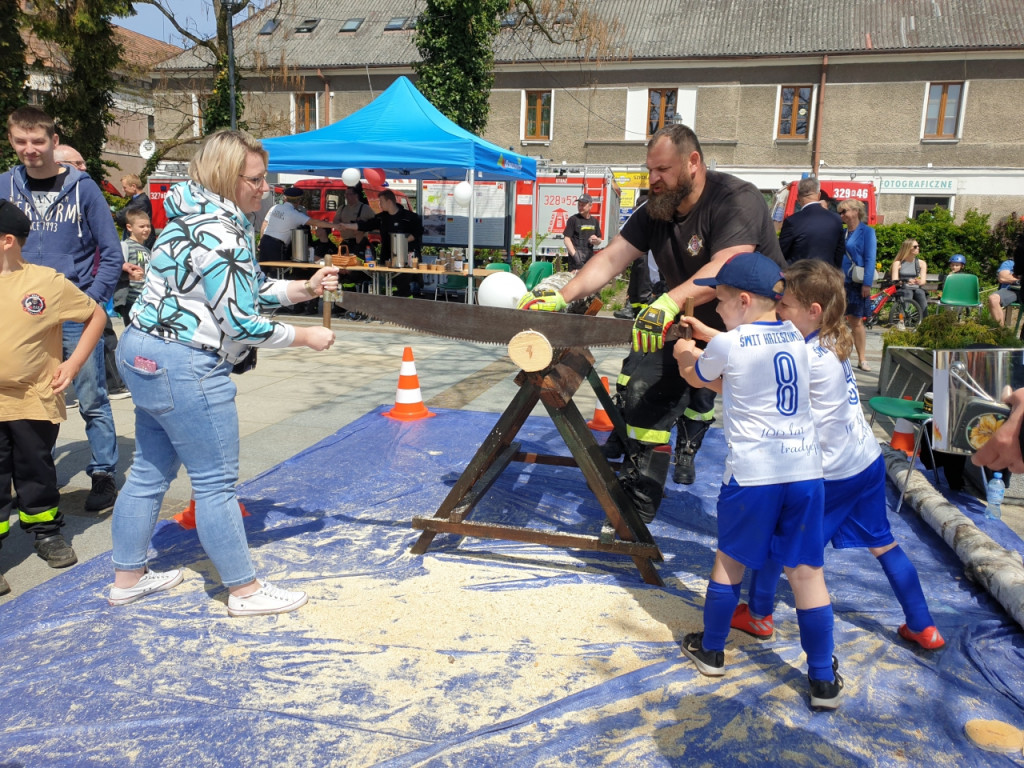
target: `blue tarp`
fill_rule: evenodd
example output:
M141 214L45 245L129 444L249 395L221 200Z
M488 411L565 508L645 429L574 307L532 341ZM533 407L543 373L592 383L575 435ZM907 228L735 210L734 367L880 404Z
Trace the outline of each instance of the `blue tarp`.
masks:
M536 178L536 159L496 146L463 129L446 117L425 98L406 77L401 76L372 102L344 119L314 131L262 140L263 146L269 153L268 171L340 176L346 168L382 168L389 177L463 180L467 169L474 170L476 179L491 180L515 179L532 180Z
M78 766L227 766L308 768L330 766L949 766L1020 765L1020 758L980 752L962 734L966 720L985 717L1024 726L1024 634L989 596L970 581L946 545L911 512L891 516L894 531L916 566L947 648L933 654L909 645L896 635L903 616L876 561L865 551L827 552L825 568L836 611L836 652L848 684L840 710L812 714L790 590L782 581L774 641L760 642L734 631L730 636L725 679L703 678L679 652L678 640L698 627L715 544L715 503L726 449L719 429L711 429L698 456L698 483L685 487L672 485L651 531L666 558L658 567L666 587L644 585L630 558L512 542L439 536L424 556L410 555L412 515L432 515L495 422L495 414L437 410L437 418L405 424L381 417L383 407L239 488L251 516L244 521L259 573L283 586L307 589L311 602L291 615L231 619L226 615L226 595L192 532L165 521L155 531L153 568L185 567L185 582L166 593L113 609L104 600L113 574L107 556L78 565L1 607L0 765L26 768ZM579 533L599 531L603 515L577 469L515 464L503 473L471 518ZM520 433L526 451L568 453L550 420L531 416ZM971 517L1009 542L1008 528L967 510Z

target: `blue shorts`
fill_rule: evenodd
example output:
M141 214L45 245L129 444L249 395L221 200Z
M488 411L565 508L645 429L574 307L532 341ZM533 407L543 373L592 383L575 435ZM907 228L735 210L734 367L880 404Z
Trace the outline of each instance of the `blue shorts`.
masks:
M857 283L851 283L847 282L845 285L847 306L845 314L848 316L866 318L871 315L871 301L870 296L866 298L862 296L862 285Z
M824 527L824 541L830 541L835 549L887 546L895 541L887 518L885 465L883 456L879 456L869 467L853 477L824 483L825 506Z
M718 550L747 567L759 570L769 558L790 568L799 565L823 566L823 522L824 491L822 479L758 486L739 487L734 478L721 487L718 503Z

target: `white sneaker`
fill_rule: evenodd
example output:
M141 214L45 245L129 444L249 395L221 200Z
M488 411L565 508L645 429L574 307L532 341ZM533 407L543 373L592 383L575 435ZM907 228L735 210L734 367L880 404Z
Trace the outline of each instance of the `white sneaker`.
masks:
M180 583L183 579L183 573L179 568L165 572L147 571L135 586L128 588L111 587L108 599L109 604L113 606L126 604L152 593L169 589Z
M242 597L234 595L229 595L228 602L228 613L232 616L267 615L293 611L305 604L308 598L304 591L290 591L275 587L264 581L259 581L260 588L252 594Z

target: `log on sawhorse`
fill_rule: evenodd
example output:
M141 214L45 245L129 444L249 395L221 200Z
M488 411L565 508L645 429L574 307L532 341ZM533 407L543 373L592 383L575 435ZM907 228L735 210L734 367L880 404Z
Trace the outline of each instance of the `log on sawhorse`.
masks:
M572 398L583 382L588 382L619 429L624 429L621 418L593 368L594 359L587 348L566 349L545 369L530 373L521 370L516 379L519 390L478 450L433 517L414 517L411 526L424 531L410 550L416 554L424 554L437 533L452 533L467 536L519 541L591 551L609 552L631 557L646 583L662 586L663 582L653 564L663 558L649 531L620 485ZM524 527L471 521L467 519L500 475L512 461L579 467L608 519L599 536L540 530ZM539 400L544 405L571 454L572 458L522 452L515 438Z

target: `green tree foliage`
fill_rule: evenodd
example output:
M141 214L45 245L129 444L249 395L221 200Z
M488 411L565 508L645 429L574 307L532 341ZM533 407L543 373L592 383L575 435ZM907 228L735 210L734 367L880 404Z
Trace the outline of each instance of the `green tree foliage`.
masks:
M55 119L62 140L74 146L86 160L90 174L97 178L105 176L101 155L106 139L107 127L114 122L113 95L117 85L116 70L121 63L122 49L115 39L111 19L115 16L133 15L134 11L129 0L73 0L66 2L35 3L39 11L32 18L33 29L42 40L54 43L64 61L64 66L59 69L44 100L43 108Z
M418 17L414 41L423 60L412 67L418 76L417 88L444 114L462 127L474 133L481 134L487 124L490 90L493 83L494 40L503 26L523 42L537 35L556 45L565 45L565 56L579 62L601 59L612 50L621 27L617 21L604 19L594 12L585 0L424 0L424 9Z
M27 76L25 62L25 45L21 33L23 19L19 0L0 0L0 18L6 20L0 26L0 116L5 117L19 107L27 104ZM8 141L2 140L0 148L0 170L6 169L17 163L16 156Z
M500 28L500 14L508 9L508 0L426 0L424 10L419 16L414 40L423 60L413 66L419 78L417 87L441 112L466 130L479 134L486 128L489 107L488 100L493 80L493 40Z
M205 104L203 115L203 133L207 135L219 129L231 127L230 81L228 61L226 54L217 63L217 73L212 90ZM241 79L236 68L235 75L235 89L236 93L235 104L236 125L240 128L246 128L241 118L244 106L240 96L241 90Z

